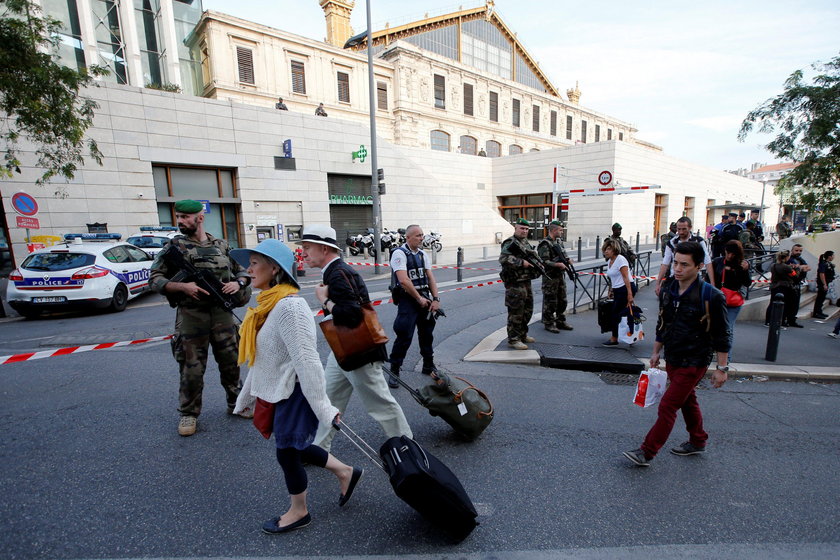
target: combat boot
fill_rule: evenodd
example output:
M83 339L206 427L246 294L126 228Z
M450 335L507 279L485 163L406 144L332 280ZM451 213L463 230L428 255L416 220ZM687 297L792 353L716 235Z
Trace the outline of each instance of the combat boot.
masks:
M179 421L178 430L179 435L186 437L195 434L197 425L197 421L196 417L192 416L181 416Z
M424 361L421 373L425 375L432 375L437 373L437 369L432 359L426 360L425 358Z
M555 333L559 333L560 331L556 325L552 324L545 324L544 327L548 332Z
M574 330L572 326L567 323L563 322L559 323L557 323L557 328L561 330L565 330L570 331Z
M528 346L524 343L521 341L517 340L513 340L508 342L509 346L516 350L527 350Z

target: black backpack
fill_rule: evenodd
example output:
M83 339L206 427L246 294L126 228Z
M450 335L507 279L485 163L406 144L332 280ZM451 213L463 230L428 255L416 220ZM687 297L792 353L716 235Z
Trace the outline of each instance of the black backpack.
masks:
M719 237L720 241L719 242L721 246L725 245L728 241L733 240L739 240L740 235L743 230L739 224L735 223L730 223L722 228Z

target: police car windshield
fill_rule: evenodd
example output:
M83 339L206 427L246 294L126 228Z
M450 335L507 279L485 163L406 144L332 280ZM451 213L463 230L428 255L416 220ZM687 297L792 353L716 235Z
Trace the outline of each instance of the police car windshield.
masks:
M127 242L132 244L137 247L142 248L162 248L170 239L166 237L146 236L135 236L127 238Z
M95 264L95 255L82 253L42 253L30 255L24 262L21 267L28 270L51 271L59 271L89 266Z

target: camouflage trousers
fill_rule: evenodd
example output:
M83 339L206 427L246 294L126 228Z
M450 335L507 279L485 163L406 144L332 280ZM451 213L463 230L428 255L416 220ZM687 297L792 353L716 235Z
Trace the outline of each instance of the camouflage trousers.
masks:
M533 295L530 281L522 283L505 283L505 302L508 312L507 329L508 341L523 341L527 335L528 331L528 324L533 314Z
M241 388L240 369L237 363L238 355L239 333L232 314L219 307L193 308L179 306L176 315L175 333L171 343L173 355L178 363L180 371L179 411L182 416L199 416L202 405L203 378L207 363L209 346L211 347L220 372L220 380L225 392L228 407L233 407Z
M546 325L555 325L565 323L565 311L567 307L567 290L565 276L558 279L549 279L543 276L542 281L542 292L543 296L542 311L542 323Z

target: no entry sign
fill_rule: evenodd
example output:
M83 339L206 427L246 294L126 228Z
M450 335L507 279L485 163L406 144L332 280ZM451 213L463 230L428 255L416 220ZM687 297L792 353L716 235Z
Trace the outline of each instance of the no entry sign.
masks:
M13 208L19 215L30 217L37 215L38 211L38 204L34 197L24 192L16 192L11 199Z

